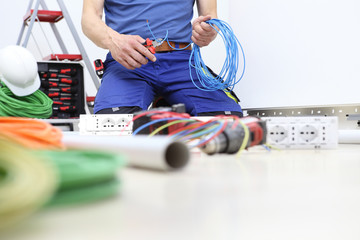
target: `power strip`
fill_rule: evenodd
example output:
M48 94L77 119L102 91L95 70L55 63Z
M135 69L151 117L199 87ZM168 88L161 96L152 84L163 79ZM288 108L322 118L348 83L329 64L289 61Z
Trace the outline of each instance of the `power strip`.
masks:
M267 125L267 142L272 146L283 149L313 149L324 148L328 149L337 147L338 143L338 117L324 117L320 116L318 117L314 116L312 117L262 117L261 119L266 121Z
M80 134L85 135L114 135L129 136L132 134L132 130L133 122L132 123L133 115L131 114L99 114L97 115L80 115L79 130Z

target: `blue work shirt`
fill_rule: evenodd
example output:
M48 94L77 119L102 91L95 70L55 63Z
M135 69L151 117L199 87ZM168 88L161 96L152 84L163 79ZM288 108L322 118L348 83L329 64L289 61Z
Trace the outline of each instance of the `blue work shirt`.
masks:
M104 6L105 16L105 21L108 26L114 30L122 34L139 35L144 39L148 38L153 39L150 31L146 24L148 19L150 27L156 38L165 38L167 30L169 41L182 42L191 42L192 28L191 22L193 15L194 0L113 0L105 0Z

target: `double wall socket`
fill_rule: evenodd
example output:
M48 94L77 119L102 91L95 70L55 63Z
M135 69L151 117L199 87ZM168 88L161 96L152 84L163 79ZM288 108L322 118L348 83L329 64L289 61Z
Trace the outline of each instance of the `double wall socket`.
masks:
M133 116L132 114L99 114L97 115L80 115L79 130L80 134L85 135L119 135L128 136L132 134L132 130L133 124L132 122Z
M336 148L338 144L338 117L314 117L262 117L261 119L266 121L267 127L267 142L272 146L284 149L286 148L303 149L326 148Z

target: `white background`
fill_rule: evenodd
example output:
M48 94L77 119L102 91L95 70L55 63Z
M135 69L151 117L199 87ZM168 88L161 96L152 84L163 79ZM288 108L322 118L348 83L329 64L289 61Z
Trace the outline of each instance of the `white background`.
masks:
M253 108L272 107L360 103L360 59L360 2L355 0L306 0L302 1L288 0L228 0L218 2L218 12L219 18L230 23L236 35L243 45L246 53L247 67L244 79L236 87L236 91L244 108ZM0 49L11 44L15 44L22 24L22 19L28 4L28 0L14 0L2 5L0 9ZM64 0L66 6L76 27L91 61L98 58L104 58L107 51L97 47L82 34L80 23L82 7L82 0ZM219 37L215 43L203 49L202 53L205 63L215 70L219 72L225 55L222 41ZM28 47L38 60L52 52L39 24L35 24L33 33L41 49L41 55L31 37ZM79 53L64 19L57 24L65 40L70 53ZM55 53L61 52L48 24L42 23L43 28ZM96 90L85 68L86 91L90 95L96 95ZM55 0L45 0L51 11L60 9Z
M243 44L246 51L247 61L247 71L244 79L236 88L245 108L255 108L289 106L299 106L360 103L360 0L245 0L231 1L230 14L231 23L238 37Z

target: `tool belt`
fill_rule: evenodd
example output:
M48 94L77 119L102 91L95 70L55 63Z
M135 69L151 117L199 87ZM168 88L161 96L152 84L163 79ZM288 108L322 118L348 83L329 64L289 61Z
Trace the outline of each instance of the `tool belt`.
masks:
M169 42L165 41L159 46L155 47L155 51L158 53L161 52L165 52L174 51L173 47L174 48L184 50L192 50L191 44L190 46L189 43L177 43L170 41ZM172 48L168 45L170 44L173 48Z

